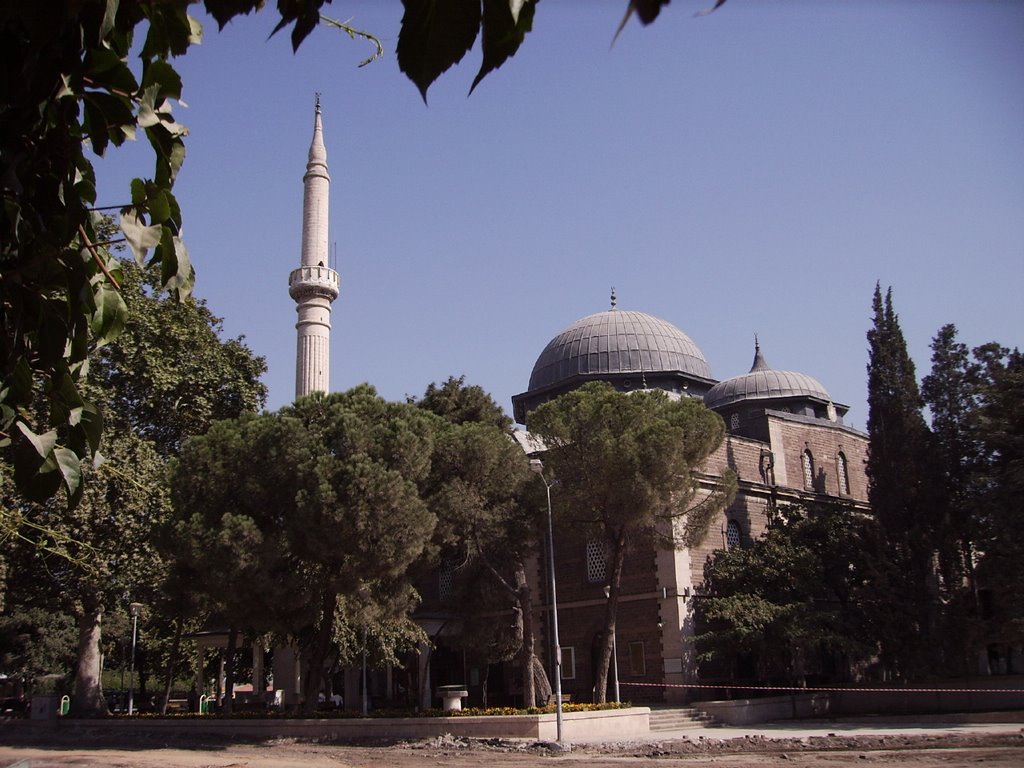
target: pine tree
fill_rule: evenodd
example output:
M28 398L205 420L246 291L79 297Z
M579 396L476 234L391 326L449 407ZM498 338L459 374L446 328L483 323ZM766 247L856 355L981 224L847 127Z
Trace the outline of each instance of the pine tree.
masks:
M923 471L928 433L921 411L922 403L915 372L893 304L891 287L883 298L877 283L873 301L874 323L867 335L869 346L868 381L868 407L869 455L867 465L869 499L884 535L878 570L887 582L886 605L880 606L879 624L883 661L897 677L910 677L925 671L931 664L932 591L931 580L935 526L928 509Z

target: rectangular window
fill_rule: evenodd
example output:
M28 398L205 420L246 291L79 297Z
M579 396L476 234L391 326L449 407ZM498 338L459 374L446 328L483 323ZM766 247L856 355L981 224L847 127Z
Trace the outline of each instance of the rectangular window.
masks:
M561 675L562 679L571 680L575 679L576 675L575 668L575 651L574 647L570 647L563 646L561 649Z
M591 539L586 542L586 560L587 580L591 583L602 583L607 580L608 564L608 555L606 543L602 540L596 539Z
M630 674L633 676L643 676L646 674L645 651L645 645L643 641L629 642L629 662Z

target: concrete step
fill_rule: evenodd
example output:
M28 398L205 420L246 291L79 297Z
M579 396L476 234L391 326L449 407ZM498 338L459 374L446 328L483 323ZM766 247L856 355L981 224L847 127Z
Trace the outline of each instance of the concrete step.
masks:
M690 728L705 727L716 724L715 719L695 709L686 707L664 708L652 709L649 719L650 731L663 731Z

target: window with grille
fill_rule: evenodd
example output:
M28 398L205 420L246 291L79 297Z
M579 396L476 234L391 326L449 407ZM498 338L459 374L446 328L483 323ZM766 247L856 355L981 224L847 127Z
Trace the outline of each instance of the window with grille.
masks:
M447 560L443 560L439 570L439 598L442 603L449 603L453 598L453 592L455 568L451 562Z
M741 542L741 535L738 523L734 520L730 519L727 523L726 530L726 543L728 548L733 548L739 546Z
M571 680L576 678L575 669L575 649L571 646L561 646L561 678Z
M586 558L587 580L591 583L601 583L607 580L608 565L607 548L604 541L596 539L587 540L586 547Z
M740 423L740 417L738 412L734 412L730 418L730 429L734 431L739 429Z
M802 455L802 461L804 480L805 489L812 489L814 484L814 474L813 457L809 449L806 449Z
M840 493L846 495L850 494L850 488L849 484L847 460L845 454L840 451L837 457L837 474Z

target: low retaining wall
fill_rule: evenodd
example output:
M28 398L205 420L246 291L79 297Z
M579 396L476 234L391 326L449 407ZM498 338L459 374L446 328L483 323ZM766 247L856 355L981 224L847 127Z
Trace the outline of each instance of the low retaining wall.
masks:
M912 715L916 717L937 714L981 713L1024 709L1024 678L1006 678L994 680L988 678L981 680L960 680L948 686L941 685L873 690L869 688L801 693L761 698L695 702L690 705L728 725L747 725L780 720L869 715Z
M808 693L783 696L736 700L695 702L690 705L724 724L740 726L781 720L802 719L831 715L830 693Z
M445 735L480 738L519 738L553 742L557 735L556 714L537 715L398 718L335 718L313 719L270 718L223 719L215 717L173 718L115 718L99 720L79 720L64 718L58 720L21 722L39 729L50 728L66 733L96 734L101 731L107 735L136 733L205 735L255 741L282 738L337 740L381 739L386 740L415 739ZM563 738L567 741L601 738L629 738L648 735L650 708L635 707L626 709L563 713Z

